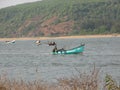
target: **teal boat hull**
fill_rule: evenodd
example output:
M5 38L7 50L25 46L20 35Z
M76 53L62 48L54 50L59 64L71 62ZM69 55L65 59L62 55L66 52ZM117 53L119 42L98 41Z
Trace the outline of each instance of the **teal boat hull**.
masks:
M63 50L59 51L59 50L55 52L52 53L55 54L75 54L82 53L84 50L85 45L80 45L80 46L67 50Z

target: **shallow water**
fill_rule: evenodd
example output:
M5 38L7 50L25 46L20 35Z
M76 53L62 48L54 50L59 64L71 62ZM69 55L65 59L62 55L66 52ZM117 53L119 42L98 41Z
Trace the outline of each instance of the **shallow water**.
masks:
M0 74L3 75L7 75L7 77L12 78L14 78L26 80L31 80L42 79L49 82L54 81L52 82L56 81L57 78L64 77L69 77L78 74L77 70L78 70L82 73L85 72L89 73L93 68L95 63L96 68L100 68L100 72L99 72L101 76L99 77L103 77L107 74L108 74L112 75L119 83L120 81L120 38L118 37L113 37L111 38L101 38L79 39L81 38L73 39L54 39L51 41L55 41L57 44L59 49L60 48L64 47L66 49L67 49L80 45L81 43L85 43L85 50L83 54L71 55L52 55L51 52L54 47L53 46L49 46L45 44L48 40L42 40L42 45L38 46L36 45L34 40L30 40L26 41L20 40L17 41L13 44L7 44L4 42L0 42Z

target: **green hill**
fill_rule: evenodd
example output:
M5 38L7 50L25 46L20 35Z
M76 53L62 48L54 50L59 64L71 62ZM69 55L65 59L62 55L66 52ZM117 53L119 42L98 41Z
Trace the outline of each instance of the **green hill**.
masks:
M90 34L103 34L120 33L120 0L73 0L45 0L36 2L33 3L23 4L6 8L0 9L0 37L29 37L48 36L56 36L71 35Z

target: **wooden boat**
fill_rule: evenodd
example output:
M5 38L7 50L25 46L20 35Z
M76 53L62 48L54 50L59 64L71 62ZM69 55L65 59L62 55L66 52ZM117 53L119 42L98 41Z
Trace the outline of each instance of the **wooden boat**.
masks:
M35 42L38 47L41 43L41 42L42 41L38 40Z
M61 49L51 53L55 54L76 54L81 53L85 50L84 49L85 44L81 44L80 46L67 50Z
M57 44L54 42L48 42L48 45L51 46L55 46Z
M15 40L11 40L13 41L4 41L8 44L11 43L15 43Z

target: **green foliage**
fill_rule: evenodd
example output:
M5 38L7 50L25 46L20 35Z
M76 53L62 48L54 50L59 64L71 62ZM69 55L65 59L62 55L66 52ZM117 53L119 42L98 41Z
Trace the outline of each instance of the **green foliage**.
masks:
M95 34L114 33L120 33L120 10L120 1L118 0L43 0L41 1L40 1L32 3L19 5L6 8L0 9L0 37L16 37L18 32L19 28L23 27L26 21L29 20L36 18L38 19L32 20L36 22L36 24L32 23L26 27L21 30L21 35L27 36L28 33L35 30L40 27L39 24L40 24L46 20L50 19L52 17L57 16L58 18L52 24L56 25L57 24L67 21L74 21L75 23L73 27L73 31L68 34L76 34ZM64 17L66 16L67 16L66 20L62 20L60 19Z
M117 82L111 78L113 77L109 75L106 75L105 80L105 86L106 90L120 90L120 86L116 84L118 83Z

